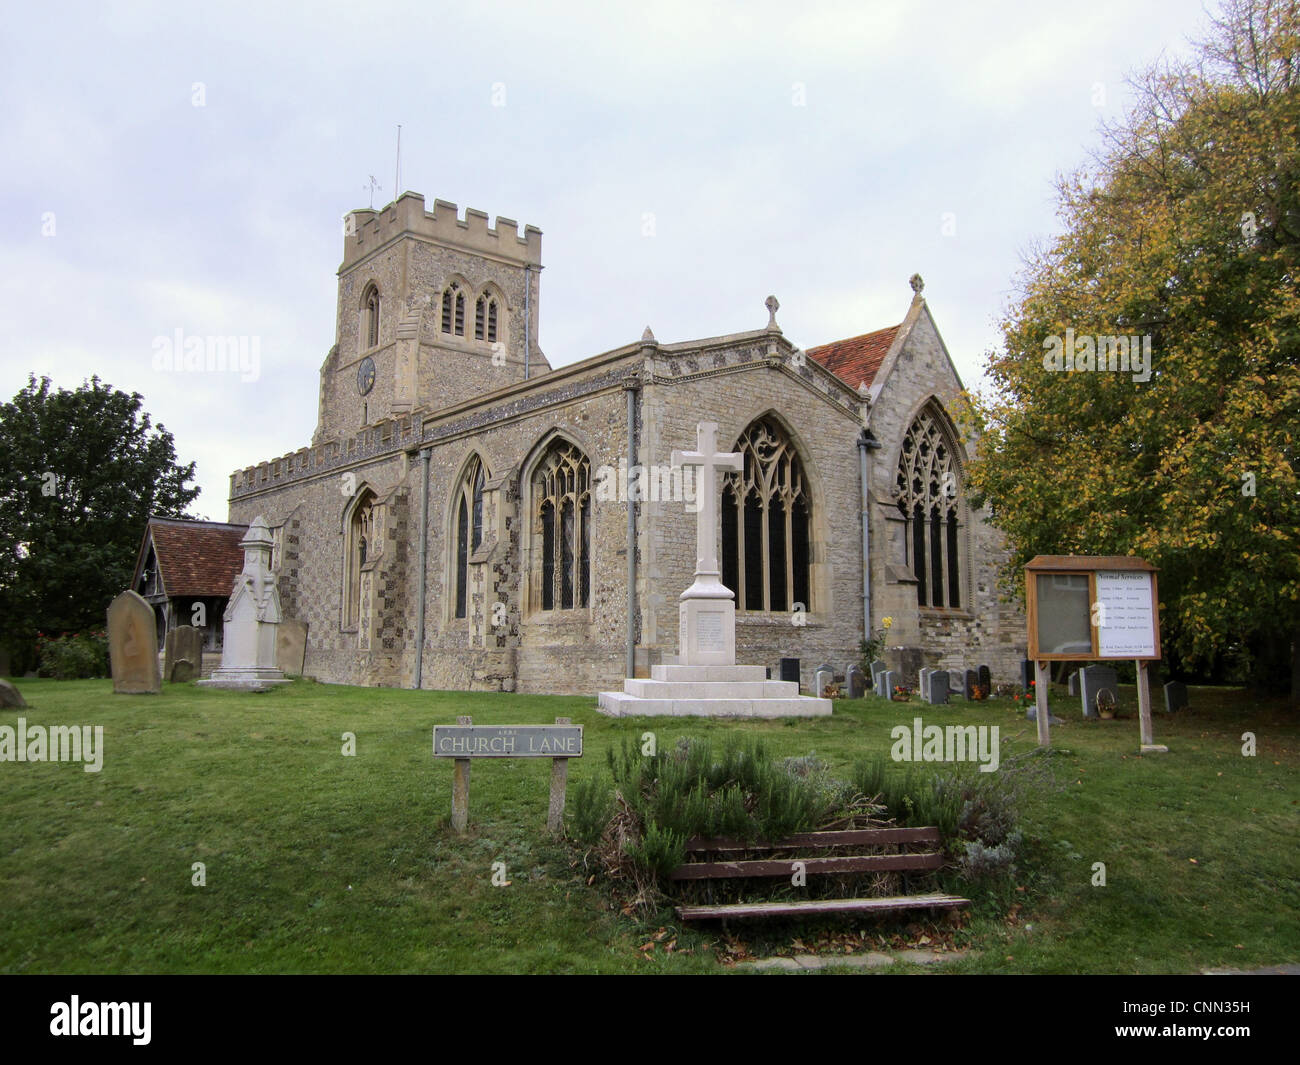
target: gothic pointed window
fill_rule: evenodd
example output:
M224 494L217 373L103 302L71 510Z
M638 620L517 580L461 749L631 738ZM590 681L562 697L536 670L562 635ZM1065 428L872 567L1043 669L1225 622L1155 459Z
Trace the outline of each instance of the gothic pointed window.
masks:
M465 294L458 282L451 282L444 291L442 296L441 319L441 329L443 333L464 337L465 321Z
M367 489L359 496L349 515L345 538L345 577L343 622L346 629L356 627L359 612L361 572L369 554L373 554L372 546L374 533L374 494Z
M897 504L907 526L905 541L908 563L917 579L918 604L924 607L960 607L962 599L958 470L953 440L937 411L927 407L914 421L904 439L896 476L895 493Z
M481 462L476 456L470 464L458 490L455 503L456 523L456 618L466 618L468 611L469 559L481 545L483 536L483 501L486 476Z
M475 306L475 330L474 335L476 340L494 343L498 340L498 321L497 300L495 296L485 293L477 298Z
M536 607L545 611L585 608L590 604L591 572L591 477L589 460L577 447L558 439L549 447L536 468L531 483L535 563L533 575Z
M380 299L376 285L372 282L367 286L363 296L362 304L363 318L363 349L373 348L379 344Z
M811 500L798 451L776 419L767 417L755 421L743 432L733 450L743 454L744 470L726 474L723 483L721 522L723 583L735 593L738 612L786 612L796 607L811 610Z

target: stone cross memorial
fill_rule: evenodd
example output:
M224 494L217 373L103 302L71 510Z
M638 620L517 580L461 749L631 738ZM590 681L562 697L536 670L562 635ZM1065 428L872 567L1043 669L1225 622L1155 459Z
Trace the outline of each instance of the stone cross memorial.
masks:
M831 699L800 696L797 682L767 679L767 667L735 664L735 606L733 592L722 583L718 557L720 517L718 470L742 470L741 453L720 453L716 446L717 423L702 422L697 425L697 450L672 452L672 464L697 466L696 561L694 580L679 598L679 651L677 664L652 665L650 679L627 678L622 692L600 692L597 700L600 711L612 716L654 715L774 717L831 715Z

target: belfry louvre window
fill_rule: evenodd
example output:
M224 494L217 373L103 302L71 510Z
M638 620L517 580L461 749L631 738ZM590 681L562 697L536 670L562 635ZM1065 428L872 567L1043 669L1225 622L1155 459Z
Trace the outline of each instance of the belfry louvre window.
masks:
M494 343L497 339L497 302L495 296L481 295L476 299L475 318L475 339Z
M908 561L918 581L918 605L936 607L961 607L961 595L957 470L953 443L934 411L926 410L919 415L905 436L898 466L895 491L898 506L907 523L905 541Z
M461 484L456 501L457 528L456 537L456 606L455 615L458 619L467 617L469 572L468 568L470 556L481 546L483 534L483 495L486 478L481 461L476 457L471 463Z
M464 336L465 311L465 295L458 283L453 282L443 291L441 315L441 329L443 333Z
M773 418L762 418L751 424L741 435L734 449L743 455L744 470L727 474L723 482L721 521L723 583L735 593L737 611L791 611L797 603L810 610L811 530L811 500L800 458L787 434Z
M591 518L590 461L577 447L564 441L557 441L548 448L532 477L532 495L533 535L536 546L534 579L537 583L535 602L542 611L565 610L588 607L590 599Z

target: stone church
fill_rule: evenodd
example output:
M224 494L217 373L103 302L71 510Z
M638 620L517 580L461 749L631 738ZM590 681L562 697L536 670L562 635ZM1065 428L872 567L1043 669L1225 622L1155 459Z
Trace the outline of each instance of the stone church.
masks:
M671 468L671 453L694 446L698 421L717 422L719 448L743 453L744 468L722 480L720 533L723 580L735 593L737 663L776 666L782 657L799 657L806 688L818 663L856 661L862 637L892 617L885 656L896 669L991 667L995 678L1012 681L1025 648L1024 616L995 591L1001 536L966 500L962 482L967 453L948 412L962 387L916 278L900 324L802 351L783 336L772 297L760 328L684 342L660 343L647 328L639 340L554 370L539 347L541 231L486 214L407 193L385 208L348 215L338 286L336 341L320 369L318 426L310 446L232 475L229 521L242 526L261 514L272 529L284 614L308 624L305 673L323 681L363 685L594 694L677 654L678 596L693 580L695 507L691 469Z

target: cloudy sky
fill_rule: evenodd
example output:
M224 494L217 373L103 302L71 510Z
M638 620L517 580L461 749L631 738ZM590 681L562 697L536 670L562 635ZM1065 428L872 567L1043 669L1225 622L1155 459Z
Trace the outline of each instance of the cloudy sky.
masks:
M196 513L224 521L229 472L308 444L316 422L318 367L333 343L342 215L369 202L368 178L377 179L376 206L392 200L397 126L402 125L401 187L543 229L540 344L554 366L569 364L637 339L647 324L666 343L764 326L766 295L780 298L779 324L795 343L807 347L899 322L911 296L906 279L916 271L965 383L976 386L1026 247L1056 231L1052 178L1085 162L1103 120L1121 117L1128 101L1124 75L1161 56L1182 54L1207 23L1198 0L988 0L984 2L716 3L295 3L266 0L253 4L32 4L7 15L0 41L0 226L0 396L11 398L33 373L72 389L91 375L144 396L145 409L174 434L179 458L198 461ZM260 377L155 371L154 339L182 334L257 337Z

